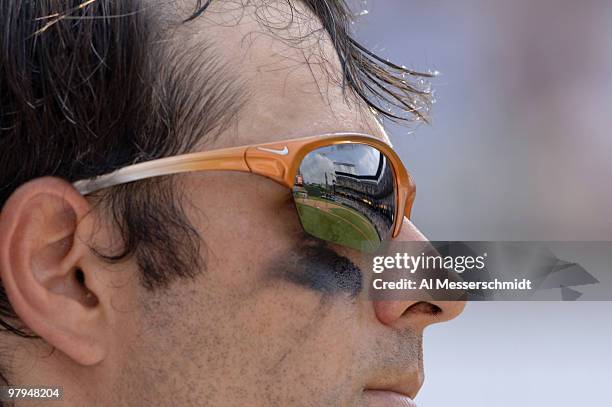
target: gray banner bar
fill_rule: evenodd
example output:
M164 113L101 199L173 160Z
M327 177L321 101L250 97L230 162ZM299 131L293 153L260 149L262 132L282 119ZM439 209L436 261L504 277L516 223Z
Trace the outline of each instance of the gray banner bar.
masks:
M364 254L364 264L370 265L370 270L363 270L370 297L374 300L449 300L492 301L612 301L612 242L509 242L473 241L393 242L384 243L376 253Z

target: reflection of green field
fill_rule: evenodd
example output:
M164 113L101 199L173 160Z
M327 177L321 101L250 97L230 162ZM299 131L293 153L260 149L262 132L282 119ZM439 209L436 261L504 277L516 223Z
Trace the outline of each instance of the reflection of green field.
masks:
M328 240L360 250L364 249L367 250L375 249L380 241L377 231L367 218L351 208L344 207L330 201L318 199L314 200L310 199L296 199L297 208L300 214L301 222L305 230L311 234L323 239ZM366 247L363 247L364 242L369 242Z

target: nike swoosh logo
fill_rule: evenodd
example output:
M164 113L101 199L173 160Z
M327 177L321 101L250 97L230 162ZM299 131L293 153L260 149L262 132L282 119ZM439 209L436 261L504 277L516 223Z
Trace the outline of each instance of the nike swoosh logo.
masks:
M267 152L279 155L286 155L290 152L289 151L287 146L284 146L284 148L282 150L266 148L264 147L257 147L258 150Z

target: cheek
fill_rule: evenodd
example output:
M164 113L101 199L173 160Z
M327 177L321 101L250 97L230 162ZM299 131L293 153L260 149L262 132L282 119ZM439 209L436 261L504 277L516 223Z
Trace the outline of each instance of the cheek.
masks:
M295 400L310 400L319 397L321 401L313 405L334 405L329 400L343 398L337 392L350 392L352 387L344 384L351 380L350 370L360 365L354 361L359 336L354 333L357 308L346 296L327 296L279 278L274 265L292 251L303 234L294 207L287 203L289 190L272 182L247 174L225 174L206 179L214 194L203 194L196 199L203 204L193 215L195 225L203 237L207 267L198 283L202 302L198 310L190 313L190 324L197 325L202 331L215 332L215 340L200 351L196 358L206 360L207 374L214 375L217 387L237 397L241 394L248 395L250 405L255 405L254 399L268 400L260 405L302 405Z
M253 294L251 298L244 300L233 315L235 325L234 330L241 338L241 346L234 349L240 356L240 377L235 380L246 381L245 386L252 386L255 395L265 389L272 392L264 397L273 397L281 405L338 405L334 401L347 399L356 387L355 372L361 364L355 359L359 349L359 337L355 326L356 316L350 314L353 308L344 300L325 297L312 291L271 279L269 284Z
M326 299L321 294L278 280L261 280L255 285L241 285L237 291L228 290L226 284L221 287L209 278L202 278L191 284L193 289L178 296L183 299L183 306L176 310L174 322L181 321L182 328L173 330L174 341L170 344L177 352L177 366L182 366L184 376L181 380L206 390L213 389L218 405L251 405L255 406L278 405L338 405L337 400L346 400L355 390L353 370L362 364L357 358L360 338L355 325L356 316L351 314L354 308L343 299Z

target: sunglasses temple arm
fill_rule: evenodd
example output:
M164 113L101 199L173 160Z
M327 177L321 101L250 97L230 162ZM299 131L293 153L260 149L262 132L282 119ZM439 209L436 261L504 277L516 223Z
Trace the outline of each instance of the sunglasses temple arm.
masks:
M136 181L162 176L198 171L224 170L229 171L251 172L245 161L245 148L231 148L209 152L193 153L159 159L127 166L108 174L74 182L73 186L83 195L87 195L105 188L125 184Z

